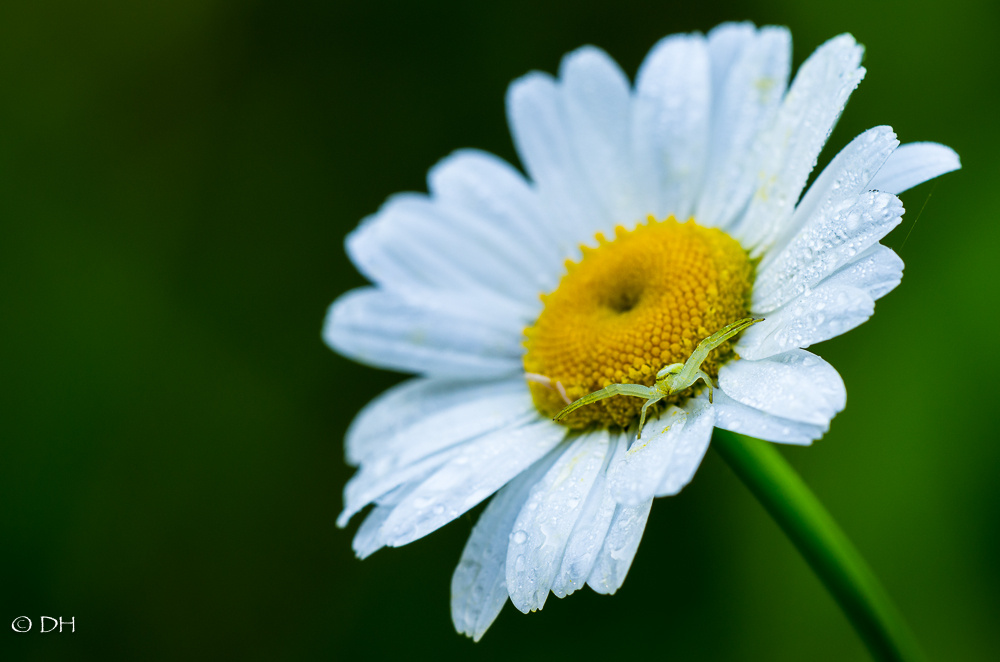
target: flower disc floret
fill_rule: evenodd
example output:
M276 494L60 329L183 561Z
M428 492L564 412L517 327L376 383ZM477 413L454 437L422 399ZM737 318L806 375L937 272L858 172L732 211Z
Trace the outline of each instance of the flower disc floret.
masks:
M524 365L526 372L547 378L547 383L530 382L533 401L541 413L551 417L571 401L614 383L653 385L657 372L665 365L685 362L698 342L729 323L747 316L755 264L739 243L721 230L699 226L693 219L681 224L672 216L660 222L652 218L630 231L618 225L613 241L598 233L596 248L583 246L580 262L566 261L566 272L555 291L541 296L545 307L533 326L526 329ZM625 426L638 417L643 401L618 395L574 412L562 422L573 428ZM714 378L723 359L733 352L729 341L712 352L702 367ZM675 402L687 396L682 392L669 400Z

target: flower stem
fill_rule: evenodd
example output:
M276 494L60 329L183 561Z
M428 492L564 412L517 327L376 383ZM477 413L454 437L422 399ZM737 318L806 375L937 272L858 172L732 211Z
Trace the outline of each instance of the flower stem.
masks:
M772 444L716 428L712 445L757 498L791 540L839 604L877 661L916 662L925 660L912 633L865 561L820 502L795 471Z

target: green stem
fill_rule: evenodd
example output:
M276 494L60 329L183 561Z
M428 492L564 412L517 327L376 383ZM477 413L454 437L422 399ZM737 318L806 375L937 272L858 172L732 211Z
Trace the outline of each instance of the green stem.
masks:
M813 493L772 444L716 428L712 445L762 504L791 540L837 601L875 658L881 661L916 662L925 660L910 630L867 564Z

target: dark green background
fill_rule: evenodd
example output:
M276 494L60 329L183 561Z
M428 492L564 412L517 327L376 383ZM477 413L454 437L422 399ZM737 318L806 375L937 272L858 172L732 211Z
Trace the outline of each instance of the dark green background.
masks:
M840 370L849 390L849 406L815 447L785 452L866 556L935 660L988 660L1000 650L1000 429L998 323L1000 10L989 1L797 3L536 2L427 4L162 1L70 3L34 0L0 8L0 654L5 659L350 659L394 658L864 660L867 655L842 614L779 530L717 456L710 452L694 483L676 498L657 500L629 579L614 598L584 591L527 617L508 606L479 645L453 633L448 602L450 576L473 520L467 517L412 545L357 562L349 545L357 520L344 532L333 526L350 469L342 462L342 435L354 411L400 377L362 367L334 355L319 339L325 307L340 293L363 282L344 257L341 238L394 191L423 190L426 169L456 147L481 147L516 162L504 118L503 95L508 82L532 68L554 71L563 53L588 42L604 47L631 74L658 37L738 18L791 27L797 64L823 40L848 30L867 46L868 76L856 92L820 164L864 128L889 123L904 141L937 140L956 148L965 169L902 195L909 212L888 241L908 264L902 287L882 300L868 325L816 349ZM77 634L38 634L38 615L76 617ZM16 635L8 625L19 614L35 619L35 631Z

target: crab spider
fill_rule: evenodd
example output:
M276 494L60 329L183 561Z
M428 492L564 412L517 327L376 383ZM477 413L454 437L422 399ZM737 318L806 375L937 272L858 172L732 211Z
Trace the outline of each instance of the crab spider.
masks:
M638 384L613 384L582 397L567 406L556 415L552 420L560 420L575 410L594 402L618 395L627 395L646 399L646 403L642 406L637 439L640 438L648 408L662 399L688 388L701 379L709 388L709 401L712 402L714 385L710 376L701 369L702 364L712 350L742 331L763 320L763 318L743 318L726 326L700 341L686 362L667 365L658 372L654 386L649 387Z

